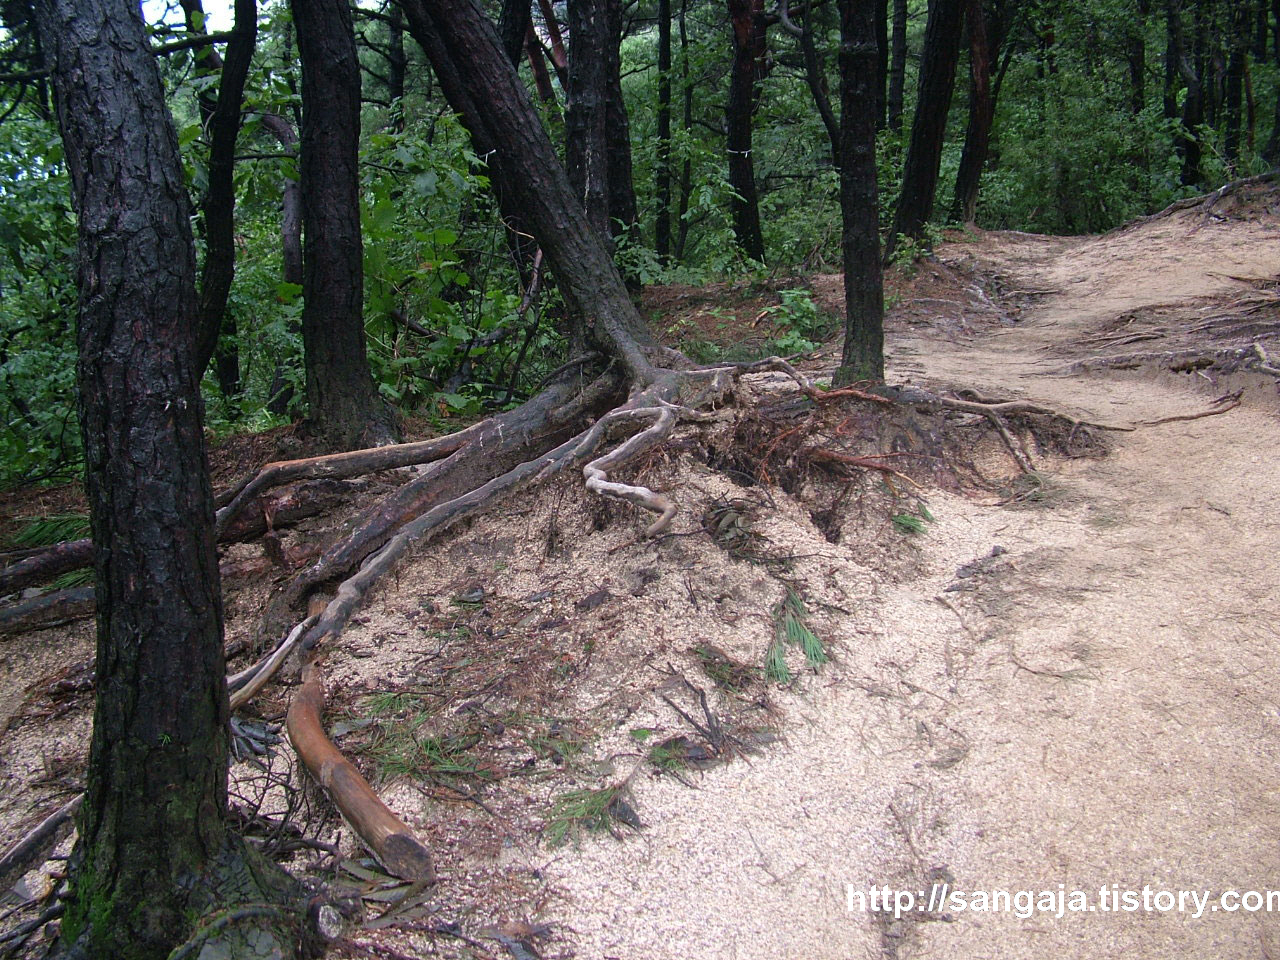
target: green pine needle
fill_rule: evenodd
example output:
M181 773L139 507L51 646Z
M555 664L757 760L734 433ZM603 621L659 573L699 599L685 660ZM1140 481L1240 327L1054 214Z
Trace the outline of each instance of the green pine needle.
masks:
M54 545L66 541L82 539L89 536L89 518L83 514L57 514L30 520L11 537L11 544L18 548L31 548Z

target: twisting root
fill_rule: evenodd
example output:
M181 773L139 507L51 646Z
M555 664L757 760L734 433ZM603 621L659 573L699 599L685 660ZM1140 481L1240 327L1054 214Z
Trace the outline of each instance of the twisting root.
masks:
M653 424L630 438L614 450L589 462L583 467L586 489L595 494L628 501L646 510L659 514L659 518L646 529L646 537L654 537L666 530L677 513L677 507L674 502L644 486L628 484L608 480L606 470L625 462L668 438L676 422L679 408L664 401L659 401L660 405L618 411L618 415L625 414L627 419L642 417L654 417ZM598 425L620 418L614 414L601 419Z

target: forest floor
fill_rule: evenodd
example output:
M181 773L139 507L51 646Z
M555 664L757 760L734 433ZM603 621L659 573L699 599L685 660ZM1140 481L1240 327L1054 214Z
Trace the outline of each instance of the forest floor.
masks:
M1107 455L1064 457L1021 430L1037 470L1022 475L993 434L972 443L962 482L936 484L880 472L854 484L775 468L780 486L751 483L732 452L748 436L741 411L684 432L639 472L682 502L673 534L647 542L631 509L587 500L570 477L509 503L418 553L378 591L324 662L336 737L437 854L441 883L425 892L383 881L321 804L289 809L269 781L264 809L302 821L344 852L338 866L321 851L300 852L294 866L361 889L378 911L405 892L395 911L334 950L333 957L807 958L1280 957L1280 912L1103 909L1099 889L1210 892L1280 889L1280 407L1275 380L1230 351L1257 341L1280 354L1280 221L1271 199L1185 210L1100 237L1062 239L1011 233L956 234L899 287L888 336L889 381L1036 401L1085 420L1137 429L1106 433ZM92 651L84 622L0 640L0 846L75 784L87 742L90 696L49 686ZM727 346L761 335L755 291L665 289L652 304L672 332ZM925 894L943 884L970 899L980 891L1085 891L1092 910L1057 912L864 909L850 894L883 887ZM795 647L784 648L795 681L783 686L760 675L789 594L803 598L803 619L831 660L814 668ZM263 600L262 586L228 587L228 638L248 637ZM757 376L743 388L759 407L787 389L782 377ZM809 278L819 304L839 306L839 277ZM256 707L268 720L281 714L289 690L276 687ZM239 763L235 790L243 798L264 775ZM813 377L832 369L834 344L805 366ZM285 750L272 767L297 784Z

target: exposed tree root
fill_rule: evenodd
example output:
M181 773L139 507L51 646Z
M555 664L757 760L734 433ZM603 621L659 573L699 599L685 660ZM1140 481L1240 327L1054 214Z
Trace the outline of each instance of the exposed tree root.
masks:
M1197 209L1205 216L1193 231L1204 225L1220 202L1254 187L1268 186L1280 182L1280 170L1272 170L1263 174L1230 182L1208 194L1175 201L1159 212L1149 216L1138 218L1109 232L1108 234L1126 232L1141 226L1173 215L1184 210Z
M434 882L435 875L430 854L409 828L382 802L352 764L341 754L324 733L322 722L324 692L318 665L312 662L304 669L302 686L295 692L288 712L287 725L290 740L309 772L325 790L356 833L379 861L392 875L408 881Z
M1227 372L1252 369L1274 376L1280 376L1280 372L1271 361L1269 356L1258 342L1244 347L1223 348L1218 350L1190 349L1156 352L1142 352L1109 356L1090 357L1073 363L1067 368L1068 372L1088 372L1098 370L1130 370L1153 367L1181 373L1212 369Z
M263 494L267 483L256 485L254 494L237 497L236 512L220 511L221 522L219 538L221 542L237 542L256 538L275 528L289 526L301 520L324 513L358 492L358 488L329 479L313 479L308 482L299 483L269 496ZM0 571L0 595L6 595L49 580L71 570L90 565L93 561L93 543L86 538L43 548ZM295 472L279 471L280 483L299 479ZM258 476L279 465L268 465ZM312 462L308 461L290 461L287 465ZM255 509L247 510L251 502Z

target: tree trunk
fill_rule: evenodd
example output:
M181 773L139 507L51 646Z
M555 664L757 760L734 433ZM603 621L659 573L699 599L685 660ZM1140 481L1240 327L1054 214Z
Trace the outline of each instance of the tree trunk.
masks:
M671 132L671 0L658 0L658 39L657 62L658 73L656 121L657 127L657 141L655 167L655 251L659 261L665 265L670 263L671 243L671 211L672 189L671 152L672 141Z
M965 16L970 40L970 88L968 125L960 164L957 175L952 215L961 222L969 225L975 221L981 177L986 162L995 109L991 86L991 63L998 54L998 25L987 21L983 0L966 0Z
M201 204L206 255L200 277L198 334L196 362L202 372L216 352L216 374L224 397L232 398L240 392L239 350L235 340L234 319L227 316L226 309L235 269L234 222L235 192L233 177L244 87L256 43L257 23L257 0L236 0L235 23L224 61L211 46L196 57L203 73L221 73L216 96L206 88L200 95L199 103L209 149L206 192ZM205 32L204 13L200 0L183 0L189 31ZM224 331L227 335L226 346L219 350L219 337Z
M681 55L682 129L686 139L692 135L693 121L693 89L689 69L689 47L687 25L688 0L682 0L678 23ZM687 242L689 223L688 215L692 178L692 160L687 153L681 168L679 209L677 215L677 234L674 255L675 262L683 262Z
M805 68L806 82L828 136L832 165L837 171L840 167L840 126L827 96L825 68L815 43L811 21L812 6L809 0L805 0L802 23L798 26L792 22L788 1L779 5L780 16L785 29L797 38L802 51ZM871 91L882 92L878 78ZM876 108L878 118L883 113L879 103Z
M891 254L899 236L920 239L932 214L948 115L958 60L964 5L965 0L931 0L922 56L919 95L894 223L886 254Z
M888 86L887 120L889 129L896 131L901 131L904 102L905 74L907 52L908 0L893 0L892 33Z
M424 48L451 106L460 114L476 145L486 144L503 173L503 187L537 239L573 316L593 323L587 334L609 354L617 357L634 380L648 383L656 372L646 353L657 345L636 310L598 231L592 228L530 100L526 88L500 48L494 27L474 0L400 0L412 31L428 40Z
M567 4L569 38L565 125L565 162L570 182L591 226L602 237L609 235L609 200L606 98L609 22L606 5L610 0L570 0Z
M1244 85L1251 15L1247 7L1241 6L1235 11L1229 35L1230 50L1225 87L1225 121L1224 158L1227 164L1229 177L1234 178L1237 174L1240 158L1244 103Z
M605 74L606 150L607 160L610 233L615 239L631 232L639 220L634 184L629 121L622 92L620 52L623 28L621 0L605 0L604 5L607 16L608 28L605 51L607 56Z
M876 153L876 115L864 108L880 79L875 13L877 0L840 0L841 36L840 64L841 82L841 206L843 230L842 239L846 315L845 338L841 364L833 379L837 387L861 380L884 381L883 320L883 282L879 240Z
M393 436L389 413L378 395L368 365L363 319L363 275L359 196L358 148L360 104L360 72L349 5L343 0L291 0L302 71L301 179L304 223L304 301L302 320L310 424L325 445L333 449L347 449L388 441Z
M752 144L753 114L759 98L759 85L764 77L767 57L763 0L727 0L733 39L733 57L726 114L726 148L728 155L728 178L735 195L730 202L734 230L738 245L747 257L760 262L766 260L759 213Z
M238 892L265 901L263 865L228 831L226 785L228 715L219 582L213 536L213 501L207 478L196 350L195 258L177 142L137 5L124 0L40 0L35 10L52 76L79 226L78 382L98 598L97 695L86 789L62 935L65 943L92 958L163 958L189 935L196 920L242 879ZM273 937L262 944L293 954L289 941Z
M877 0L875 12L876 21L877 57L877 73L874 89L876 100L876 115L877 129L884 129L887 125L890 41L889 36L889 0Z
M1181 51L1180 0L1166 0L1165 7L1166 31L1166 45L1164 61L1163 117L1167 120L1173 120L1178 116L1177 95L1179 87Z
M1262 148L1261 153L1262 158L1274 168L1280 167L1280 87L1276 92L1276 103L1273 118L1273 127L1267 142ZM1274 33L1272 48L1274 62L1280 68L1280 0L1271 0L1271 14Z

